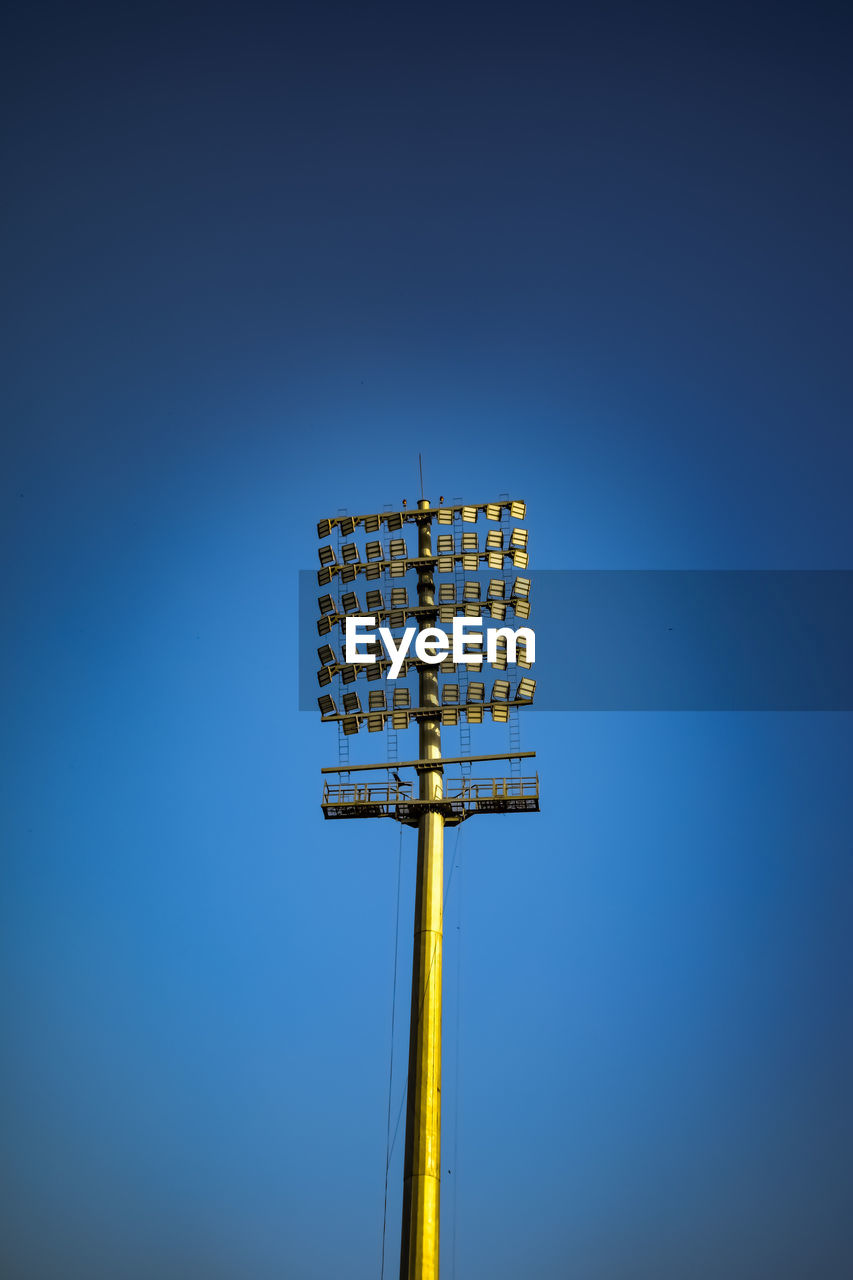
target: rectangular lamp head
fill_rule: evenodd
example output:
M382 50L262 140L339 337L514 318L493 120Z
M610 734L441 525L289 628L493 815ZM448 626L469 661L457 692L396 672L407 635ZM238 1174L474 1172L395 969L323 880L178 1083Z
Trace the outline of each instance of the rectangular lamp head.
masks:
M517 699L532 700L535 694L536 680L529 677L524 677L519 680L515 695Z

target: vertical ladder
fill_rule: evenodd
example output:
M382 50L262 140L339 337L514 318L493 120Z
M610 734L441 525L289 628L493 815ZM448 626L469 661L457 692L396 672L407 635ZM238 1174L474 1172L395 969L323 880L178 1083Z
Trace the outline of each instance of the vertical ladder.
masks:
M390 595L391 583L387 563L390 559L390 535L386 524L381 524L380 542L382 546L383 560L386 564L381 579L386 608L390 606ZM398 750L398 738L397 731L393 728L392 719L389 715L385 720L386 732L386 743L387 761L396 763L399 759ZM383 512L390 512L394 510L393 505L385 503L383 507ZM391 693L387 695L389 702L393 700Z
M469 756L471 752L471 735L467 715L462 709L467 703L469 679L469 668L464 662L457 667L456 674L458 679L460 712L459 717L459 756ZM456 607L459 608L463 601L465 574L461 560L454 560L454 579L456 595ZM453 516L454 550L457 554L461 553L462 535L463 524L460 511L456 511ZM470 776L470 762L460 765L460 771L463 776ZM452 506L460 505L462 500L454 497L451 502Z
M509 707L508 712L508 729L509 751L516 752L521 750L519 707ZM500 526L503 536L504 550L508 548L511 531L511 519L508 507L504 506L501 510ZM503 577L506 585L504 594L509 595L513 573L511 561L505 558L503 562ZM513 758L510 762L510 774L514 782L520 783L521 771L521 761ZM499 501L508 503L511 495L505 491L499 494ZM516 684L518 677L516 672Z

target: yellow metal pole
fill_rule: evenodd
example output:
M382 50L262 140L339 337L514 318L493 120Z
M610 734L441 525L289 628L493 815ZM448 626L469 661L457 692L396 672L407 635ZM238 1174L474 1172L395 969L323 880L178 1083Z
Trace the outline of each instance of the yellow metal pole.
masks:
M426 810L419 820L405 1152L400 1280L439 1280L441 1009L444 815ZM421 769L419 795L422 800L439 800L443 795L437 667L426 666L419 673L420 706L436 708L436 717L419 721L419 758L438 762L436 769ZM418 603L425 607L436 603L432 566L418 568ZM419 523L418 556L431 556L431 521L427 518ZM429 509L429 500L420 499L418 509Z

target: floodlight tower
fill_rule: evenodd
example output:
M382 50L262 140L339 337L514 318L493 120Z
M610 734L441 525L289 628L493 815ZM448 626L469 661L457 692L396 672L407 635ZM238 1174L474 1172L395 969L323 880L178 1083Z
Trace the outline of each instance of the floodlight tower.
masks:
M411 707L409 688L395 687L390 707L383 689L370 690L366 712L356 691L343 692L343 713L329 692L318 698L323 721L341 723L344 735L357 734L365 721L369 732L380 732L389 720L395 730L419 724L419 752L416 760L354 765L347 761L321 772L345 776L348 781L324 784L322 808L327 819L387 816L418 829L400 1280L438 1280L440 1201L442 943L444 829L478 813L536 812L539 808L539 777L478 779L466 777L444 786L444 765L532 758L536 753L513 751L506 755L441 757L441 726L481 722L487 708L496 722L507 722L510 707L532 705L536 681L522 675L511 700L509 680L496 678L487 700L482 680L469 683L462 706L457 683L439 684L439 672L453 674L455 665L449 656L439 663L406 658L401 673L418 672L417 707ZM386 557L380 541L367 541L364 561L354 543L340 545L340 564L331 545L320 547L319 585L354 582L361 572L368 579L404 577L411 569L417 573L417 605L409 605L405 587L391 587L388 608L379 590L366 591L367 613L399 629L412 617L421 628L486 614L503 623L509 610L524 621L530 617L530 579L517 576L509 589L505 576L491 579L484 602L479 581L466 580L459 600L453 581L441 584L436 601L435 573L453 575L457 566L474 573L482 563L503 573L507 563L527 569L527 530L513 530L491 529L481 552L476 531L461 532L457 546L453 534L439 534L436 552L432 545L432 524L476 523L479 513L498 523L505 508L513 519L524 519L526 505L516 501L436 508L422 498L415 509L360 516L340 516L318 523L318 536L326 539L336 525L346 538L361 524L367 533L377 533L384 522L391 534L414 522L417 527L417 557L410 557L404 538L390 538ZM351 686L362 671L369 682L381 679L391 664L374 653L364 665L340 661L330 643L320 645L318 682L324 689L336 682ZM344 630L347 616L362 616L356 592L343 592L337 602L330 593L319 597L318 633L326 637L336 625ZM510 655L507 635L498 644L491 666L505 672L509 661L529 670L532 662L521 637ZM351 783L351 773L385 770L385 785ZM414 768L419 781L416 800L396 771Z

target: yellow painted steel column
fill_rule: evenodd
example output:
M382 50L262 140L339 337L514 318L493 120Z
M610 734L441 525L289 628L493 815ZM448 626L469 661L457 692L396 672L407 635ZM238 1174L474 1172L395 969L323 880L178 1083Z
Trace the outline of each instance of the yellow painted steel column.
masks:
M444 816L427 810L419 821L405 1151L400 1280L437 1280L439 1273L441 1014ZM436 706L436 718L419 721L419 758L440 760L440 722L437 666L426 666L419 672L419 706ZM419 794L421 800L438 800L444 795L441 765L421 772ZM436 598L432 566L419 570L418 593L420 605L433 605ZM418 555L431 556L431 522L427 519L419 525ZM429 508L429 500L421 499L419 509ZM421 627L431 623L421 616Z

